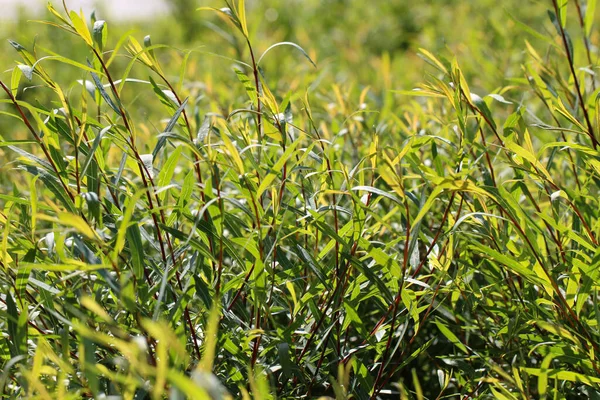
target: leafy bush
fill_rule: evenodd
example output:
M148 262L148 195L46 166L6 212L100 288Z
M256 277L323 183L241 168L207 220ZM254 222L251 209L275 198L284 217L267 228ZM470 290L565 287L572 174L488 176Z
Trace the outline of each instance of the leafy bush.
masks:
M446 2L449 10L489 10L490 32L474 29L460 60L421 49L418 54L429 64L427 80L415 90L400 90L391 83L412 53L396 54L445 31L430 8L414 9L415 15L430 15L390 42L380 42L377 37L398 22L388 16L375 31L348 2L330 2L353 17L336 27L356 36L336 44L350 68L331 60L335 40L313 49L290 42L270 42L251 21L265 10L239 2L212 10L219 19L206 25L232 46L218 55L210 49L183 50L125 34L111 47L106 22L49 6L58 43L69 55L10 42L22 59L0 83L4 92L0 144L5 160L0 196L0 329L1 396L51 398L280 398L329 396L337 398L599 398L599 251L600 124L596 67L595 1L548 1L549 22L540 22L542 4L524 4L529 25L496 10L491 2ZM305 36L289 8L280 7L282 20L290 22L281 39ZM318 15L319 2L306 2L306 12L326 29L337 22ZM69 46L65 33L79 42ZM504 19L508 31L497 28Z

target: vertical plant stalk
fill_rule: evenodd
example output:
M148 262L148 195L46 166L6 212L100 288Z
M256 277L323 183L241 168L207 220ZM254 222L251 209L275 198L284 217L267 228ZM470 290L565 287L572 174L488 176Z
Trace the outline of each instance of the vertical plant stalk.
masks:
M17 109L24 123L28 129L32 134L34 138L42 150L44 154L55 173L58 180L60 181L61 185L69 197L74 203L75 197L68 187L68 186L63 180L57 166L50 155L49 151L45 144L41 138L31 124L28 119L21 107L13 95L10 89L0 80L0 85L7 94L12 103Z
M568 303L556 280L551 274L547 266L542 263L541 257L535 249L525 232L525 229L515 220L511 214L507 212L501 204L496 199L491 198L499 208L503 210L507 216L511 221L513 225L517 229L531 251L534 257L539 264L551 285L558 298L557 305L563 314L568 320L574 330L580 329L581 330L580 334L590 341L591 346L596 352L600 351L600 347L594 340L573 309ZM600 370L597 365L597 362L592 363L599 374ZM586 350L590 350L587 342L583 342Z
M473 113L479 115L484 119L486 123L493 132L500 143L501 147L505 153L508 159L511 159L510 154L505 145L493 123L482 111L475 107L471 105L467 99L466 94L461 90L463 96L469 105ZM580 219L592 241L597 245L597 241L595 236L589 227L582 214L572 202L567 198L567 202ZM562 190L557 186L550 182L547 182L557 190ZM576 168L573 166L574 170Z
M162 234L152 199L152 191L154 194L159 208L159 212L163 225L165 222L164 212L160 206L160 201L154 190L154 184L150 172L146 168L137 149L134 139L133 131L126 113L122 108L118 92L108 69L102 57L94 47L91 47L105 74L113 92L119 101L119 110L124 123L125 127L130 134L130 146L136 158L143 184L146 189L146 195L151 215L157 234L162 260L167 268L167 258ZM196 354L199 360L201 355L196 332L193 326L187 304L184 311L186 321L191 334ZM176 268L177 263L175 259L173 250L169 235L166 232L165 236L170 250L170 254L174 268ZM180 279L179 271L175 270L178 284L181 290L182 286ZM148 280L149 275L145 274Z
M74 136L74 144L75 142L74 150L75 154L74 158L75 168L75 176L77 191L77 195L81 194L81 185L80 181L79 164L79 141L75 134L75 130L73 130ZM80 129L84 129L86 127L81 126Z
M355 255L358 248L358 241L355 241L352 247L347 261L344 267L345 276L341 284L336 285L325 307L320 308L321 316L317 324L313 326L311 334L300 355L297 359L297 361L300 365L302 359L307 351L310 347L314 338L325 318L327 311L336 297L338 290L342 290L337 298L338 300L334 306L334 309L338 309L343 301L343 295L349 283L351 263L351 260ZM325 352L330 336L333 331L330 330L324 342L324 349L321 353L316 369L308 389L309 394L324 360ZM369 207L372 199L372 192L368 192L365 207ZM340 332L338 328L338 357L341 356L340 344ZM375 178L375 174L373 174L371 178L371 186L373 186ZM339 314L336 314L335 317L339 329ZM324 295L323 293L317 304L322 304L322 300ZM339 361L344 363L348 360L346 358ZM348 330L346 330L346 337L348 333Z
M200 359L200 350L197 337L191 319L187 304L184 311L186 321L191 332L194 346L198 359ZM160 68L150 67L165 83L173 94L178 104L183 104L177 92L165 76L161 73ZM198 182L202 187L203 181L200 166L200 160L198 155L194 152L192 152L194 159L193 163ZM221 242L218 271L218 277L216 295L219 296L220 280L223 258L223 243L221 234ZM190 123L185 108L182 112L191 143L195 143ZM174 257L174 253L170 238L167 234L167 242L170 252L173 265L175 269L177 263ZM156 198L160 210L161 222L166 225L166 221L160 203L158 196ZM179 271L176 270L176 279L180 290L183 288L180 277ZM214 246L212 237L208 237L209 243L209 250L213 253ZM204 192L201 189L200 196L203 204L207 204ZM219 191L219 205L223 213L223 205L219 188L217 188ZM146 171L152 186L154 186L151 175ZM205 221L208 221L208 214L205 212L204 217ZM216 272L213 264L213 273Z
M257 65L252 45L249 38L245 37L251 58L252 67L253 71L254 82L256 87L257 95L257 131L259 143L261 146L258 146L258 163L260 166L261 160L262 146L263 139L262 128L262 114L261 89L260 82L258 65Z
M592 143L593 148L597 151L600 144L596 137L594 129L590 119L588 111L583 97L583 93L575 70L573 57L568 42L565 30L560 20L560 14L557 0L551 0L555 11L557 21L556 25L558 26L564 49L567 56L567 59L570 71L573 78L580 107L583 113L588 130L588 135Z
M417 330L411 338L407 346L403 350L399 357L400 358L404 357L409 351L411 347L425 323L432 309L442 283L441 279L436 286L432 299L423 317L419 326L419 330ZM397 371L400 364L399 364L387 372L385 378L377 388L375 385L375 393L379 393L385 386ZM461 214L465 197L461 194L461 200L458 207L455 220ZM448 246L449 240L447 239L438 255L438 261L442 255L446 253ZM444 213L446 217L448 216L452 202L449 203ZM438 229L438 239L443 227L443 222ZM430 276L429 275L423 283L429 283ZM435 244L433 241L428 252L432 250ZM375 329L371 332L370 336L375 333ZM412 278L416 276L414 272ZM426 256L422 262L422 264L424 261L427 257Z
M245 39L250 54L254 80L257 97L257 134L259 143L258 150L258 165L261 165L263 139L261 90L258 65L257 64L252 45L246 28L245 13L243 9L244 15L241 19L239 14L238 17L239 29ZM261 258L261 262L264 262L262 234L261 224L256 201L260 202L262 209L263 201L263 195L260 199L256 199L252 196L253 204L255 211L257 223L259 252ZM251 367L253 368L256 362L258 355L258 351L262 336L260 333L255 340L251 360ZM254 271L255 265L253 265L248 273L244 282L237 293L228 309L230 309L238 298L250 275ZM255 325L257 330L261 330L260 304L256 304L256 314ZM256 174L259 184L261 179L257 168ZM243 2L240 7L244 7ZM225 4L229 5L227 0ZM250 194L253 191L249 190Z
M197 178L198 183L202 188L203 182L200 165L200 158L193 150L192 153L194 160L194 168ZM173 94L178 104L182 104L181 98L177 93L175 89L168 80L158 69L154 68L154 72L158 74ZM182 112L191 143L194 143L194 138L188 116L185 107ZM214 251L213 237L208 237L209 250L212 252ZM200 189L200 196L204 206L206 203L206 197L204 191ZM222 269L222 256L219 259L218 271ZM221 209L223 205L221 197L219 193L219 198L218 202ZM208 221L208 214L206 213L202 216L207 223ZM213 273L215 273L213 264ZM220 253L222 253L222 249L221 247ZM220 192L219 188L216 189ZM218 289L217 294L218 296Z
M446 207L442 221L425 255L412 275L413 280L415 278L427 259L428 256L437 243L450 212L450 210L455 198L456 192L453 192L450 201ZM406 347L401 353L400 358L402 358L408 351L424 325L424 323L433 307L434 301L441 285L441 280L437 286L434 295L424 316L419 326L419 330L413 336ZM397 366L386 373L385 377L378 374L378 380L384 379L379 385L375 384L372 398L375 398L395 373L398 367ZM386 313L369 334L369 337L375 334L375 333L384 322L392 308L391 304ZM462 211L464 197L461 195L461 200L456 213L455 221ZM448 239L444 245L438 255L438 259L446 252ZM399 303L401 294L400 291L393 304L395 309ZM430 277L429 275L423 283L428 283ZM382 359L382 366L386 360ZM396 316L396 310L393 315ZM390 336L393 334L390 331Z
M258 209L258 205L257 200L254 195L249 184L245 180L246 187L248 190L251 197L253 210L255 215L254 216L256 220L255 224L258 231L259 249L259 253L262 262L264 247L263 249L262 241L260 237L260 232L262 231L262 227L260 219L260 215ZM227 309L227 312L231 310L240 296L242 292L244 287L247 283L250 277L254 271L256 264L254 264L250 269L246 275L240 287L236 293L230 304Z
M274 210L271 225L267 233L267 237L276 232L277 222L277 217L278 215L275 210L279 211L281 207L282 201L287 180L287 160L282 167L282 175L280 187L278 191L277 204L277 208ZM275 274L277 251L278 246L277 239L277 234L274 235L272 263L271 264L271 286L266 308L267 312L267 318L269 308L270 308L275 286ZM280 144L284 154L286 150L286 133L278 118L276 118L275 121L277 127L282 136L282 140Z
M221 233L219 237L219 251L217 271L217 275L216 294L219 298L220 293L223 268L224 254L224 246L225 224L225 212L224 205L221 192L221 180L219 176L218 171L215 171L214 175L217 185L216 185L218 200L218 205L222 220L221 227Z
M593 68L593 61L592 63L590 44L590 39L587 35L585 29L585 24L583 12L581 5L579 0L574 0L577 11L578 18L580 26L582 30L582 36L586 51L586 55L589 65ZM592 77L592 88L594 92L596 89L596 81L593 75Z
M406 196L404 197L404 203L406 218L406 235L403 253L403 261L402 276L399 283L398 292L395 299L392 314L392 318L389 333L384 352L381 358L381 364L376 377L373 387L377 388L388 360L387 359L391 346L395 331L395 325L398 312L398 308L402 294L402 289L408 265L410 241L411 239L411 224L410 211ZM373 394L370 399L374 399L377 395L379 390L374 390ZM404 191L404 187L400 190Z
M99 170L102 176L106 183L106 186L113 201L113 202L117 209L121 210L118 198L113 189L113 187L111 187L111 183L104 170L100 169ZM86 142L90 142L87 133L84 131L83 136ZM92 188L98 193L100 193L101 183L99 182L97 188ZM96 162L98 162L98 156L94 153L93 157ZM76 117L77 122L81 125L80 120ZM89 185L86 189L90 190Z
M534 93L542 103L545 107L551 116L554 122L558 128L562 128L561 124L559 120L556 116L548 102L541 91L537 87L532 85L532 89ZM572 149L568 149L567 152L569 159L570 164L577 187L581 190L581 185L575 162L573 158ZM568 142L567 141L564 131L565 130L561 130L561 137L564 142Z
M403 357L408 351L417 338L420 331L432 310L440 288L442 283L441 279L435 290L429 305L419 326L419 330L412 336L406 348L402 352L402 353L399 357ZM370 399L375 399L377 395L383 388L391 379L398 370L398 369L401 364L399 364L386 373L384 380L378 385L380 386L374 385L374 392Z

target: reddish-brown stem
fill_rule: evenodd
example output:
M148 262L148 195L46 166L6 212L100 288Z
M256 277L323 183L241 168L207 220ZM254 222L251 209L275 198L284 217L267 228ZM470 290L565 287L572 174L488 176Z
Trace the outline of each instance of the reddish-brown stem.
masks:
M565 30L560 20L560 14L557 0L552 0L557 20L556 24L559 29L564 48L575 87L580 107L583 113L588 130L587 134L590 138L594 149L598 149L599 145L598 139L596 137L583 96L583 93L575 70L573 56L570 50Z
M588 37L586 35L585 28L585 24L583 12L581 5L579 0L575 0L575 6L576 6L579 23L582 31L583 41L585 46L587 59L590 66L593 67L593 64L591 56L590 42ZM595 92L596 88L596 84L594 76L592 77L592 88Z
M24 123L32 134L34 138L41 148L48 161L55 173L57 178L60 182L70 199L74 202L75 198L73 194L69 189L67 185L63 180L60 173L49 152L45 144L40 137L29 121L21 107L15 98L12 94L11 90L0 80L0 85L7 94L9 98L13 104L17 109Z

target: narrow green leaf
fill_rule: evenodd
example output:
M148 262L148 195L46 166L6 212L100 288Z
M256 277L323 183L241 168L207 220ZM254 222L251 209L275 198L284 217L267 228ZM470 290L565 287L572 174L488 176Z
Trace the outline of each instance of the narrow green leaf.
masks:
M438 320L434 321L434 322L440 331L446 338L463 352L466 354L470 354L467 348L458 338L445 324Z
M20 313L11 294L7 291L6 296L6 303L8 319L8 333L9 335L11 356L14 357L27 354L27 311L25 307Z
M70 11L69 16L74 27L77 32L81 37L89 46L93 46L93 41L91 35L85 22L75 11Z
M586 4L585 13L584 28L585 34L588 38L590 36L593 25L594 27L595 16L596 10L597 0L587 0Z
M19 85L21 77L23 74L21 66L17 66L13 68L13 72L11 76L11 90L13 97L17 97L18 93Z
M262 55L258 58L257 65L260 65L261 62L264 57L268 52L274 48L281 46L290 46L295 48L300 51L303 56L316 68L317 66L316 64L310 57L302 47L295 43L291 42L280 42L272 45L264 51Z
M175 126L184 109L187 104L188 99L186 98L177 109L172 117L167 124L162 134L168 133L172 133ZM166 143L168 136L162 135L159 139L157 144L154 149L152 153L154 159L156 159L159 152Z
M94 155L100 144L104 136L114 125L109 125L101 130L95 138L93 143L85 160L81 171L81 175L85 175L94 157Z
M169 185L173 176L181 155L184 146L179 146L175 148L162 167L158 177L158 189L159 191L158 196L163 203L168 190L161 189Z

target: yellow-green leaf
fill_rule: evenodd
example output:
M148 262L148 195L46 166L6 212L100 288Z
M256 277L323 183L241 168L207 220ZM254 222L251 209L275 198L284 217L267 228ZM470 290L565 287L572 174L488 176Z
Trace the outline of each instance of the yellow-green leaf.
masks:
M87 26L83 18L74 11L72 11L68 14L76 31L80 36L89 46L93 46L93 41L91 35Z

